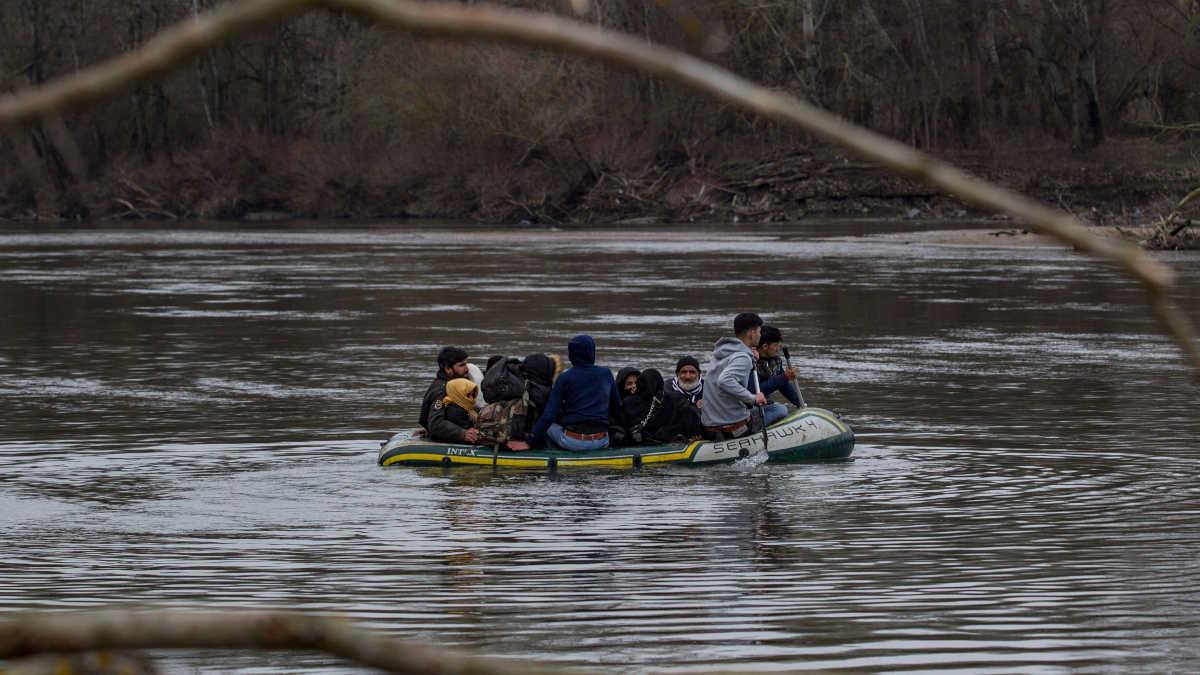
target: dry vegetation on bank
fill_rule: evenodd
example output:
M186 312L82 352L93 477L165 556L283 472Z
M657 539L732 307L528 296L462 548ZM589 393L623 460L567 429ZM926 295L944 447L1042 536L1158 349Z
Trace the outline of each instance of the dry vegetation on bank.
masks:
M232 218L273 214L325 218L411 217L542 223L642 220L791 220L813 214L955 216L962 208L927 189L847 158L802 136L648 77L624 74L573 58L501 47L399 37L343 15L311 14L207 53L188 69L85 113L0 140L0 157L17 169L0 176L0 216L13 219ZM1189 28L1200 16L1193 3L1174 0L990 0L981 5L935 0L759 3L746 0L614 0L592 3L586 20L694 51L769 85L804 96L858 122L951 158L977 173L1067 208L1085 219L1146 222L1164 214L1200 180L1187 131L1147 137L1146 127L1166 127L1197 118L1200 53ZM37 83L136 46L168 24L213 5L211 1L76 2L9 2L0 7L0 82L7 90ZM563 12L565 3L533 0L506 4Z

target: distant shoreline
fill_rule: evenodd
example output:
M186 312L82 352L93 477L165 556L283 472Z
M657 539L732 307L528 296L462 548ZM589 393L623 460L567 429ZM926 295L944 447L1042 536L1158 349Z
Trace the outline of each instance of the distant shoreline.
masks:
M1069 244L1002 217L981 219L961 218L906 218L898 217L858 218L813 216L801 220L777 223L673 222L535 224L511 225L413 219L296 219L272 221L206 220L111 220L88 222L0 221L0 233L23 234L46 232L95 231L154 231L301 232L313 230L377 230L381 232L409 232L419 236L428 232L459 231L479 241L492 240L504 242L517 235L529 241L570 237L579 240L623 240L640 233L703 232L707 241L736 240L746 237L774 237L817 241L870 242L980 248L1029 248L1033 247L1070 248ZM1091 233L1140 245L1155 233L1153 225L1092 225L1087 228ZM1192 245L1178 250L1200 250L1200 246Z
M1013 248L1042 247L1070 247L1052 236L1033 231L1027 228L1010 226L990 229L936 229L911 232L869 234L859 238L888 241L895 243L914 243L956 246ZM1138 238L1124 235L1114 226L1095 226L1088 230L1107 237L1123 239L1136 243ZM1140 227L1120 228L1126 232L1142 237L1150 235L1150 227Z

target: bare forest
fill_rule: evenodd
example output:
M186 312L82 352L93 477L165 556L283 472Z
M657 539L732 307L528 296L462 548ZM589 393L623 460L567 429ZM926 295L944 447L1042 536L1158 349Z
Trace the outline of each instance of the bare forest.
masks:
M568 56L485 44L413 38L338 13L311 13L211 50L176 73L92 109L0 137L0 217L22 220L125 218L413 217L508 223L611 222L625 220L789 219L813 213L938 214L958 208L921 187L849 160L794 130L776 126L679 87ZM1072 208L1137 213L1174 202L1194 186L1200 169L1189 135L1200 111L1200 1L1183 0L594 0L582 19L692 52L761 83L803 97L867 127L961 162L971 170ZM165 27L213 7L215 0L7 0L0 4L0 87L9 92L36 85L134 48ZM567 0L530 0L504 4L569 15Z

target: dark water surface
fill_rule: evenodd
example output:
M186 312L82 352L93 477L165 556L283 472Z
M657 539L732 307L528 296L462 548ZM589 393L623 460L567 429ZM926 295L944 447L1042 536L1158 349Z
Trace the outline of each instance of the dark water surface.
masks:
M1144 310L1139 288L1103 265L1061 249L937 246L897 240L820 240L811 229L570 232L364 229L7 231L0 239L0 614L121 604L305 609L344 614L391 633L494 654L627 671L724 669L1007 672L1190 671L1200 666L1200 416L1184 362ZM809 402L842 412L860 434L853 463L775 467L751 460L724 468L541 473L383 469L374 464L379 441L414 421L438 345L463 344L480 362L493 352L559 351L577 331L596 336L602 364L670 367L683 352L702 356L741 310L756 309L786 333ZM172 672L350 670L343 662L312 655L184 653L166 661ZM1169 256L1182 274L1181 302L1200 317L1200 256Z

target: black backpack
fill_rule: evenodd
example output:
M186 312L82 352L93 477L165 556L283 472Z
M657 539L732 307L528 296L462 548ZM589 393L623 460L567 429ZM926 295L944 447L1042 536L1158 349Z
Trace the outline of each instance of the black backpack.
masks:
M525 392L525 385L521 360L517 358L505 358L492 365L485 374L481 386L482 393L487 402L491 403L522 398Z

